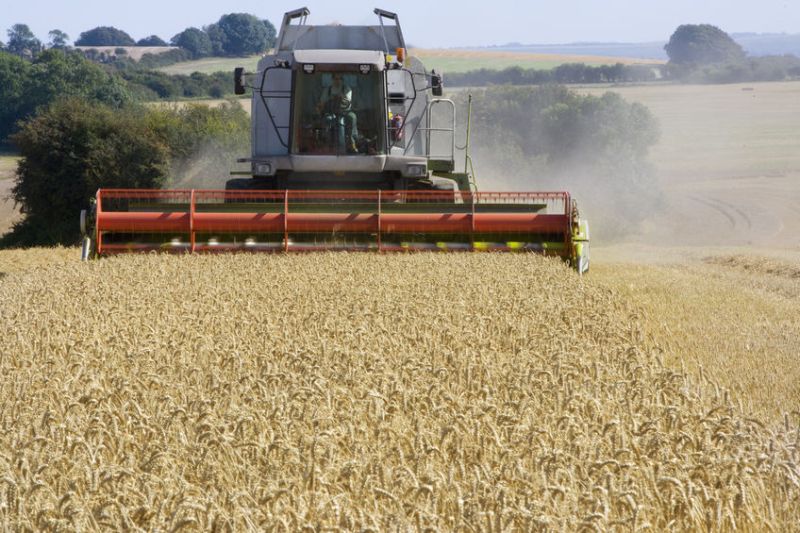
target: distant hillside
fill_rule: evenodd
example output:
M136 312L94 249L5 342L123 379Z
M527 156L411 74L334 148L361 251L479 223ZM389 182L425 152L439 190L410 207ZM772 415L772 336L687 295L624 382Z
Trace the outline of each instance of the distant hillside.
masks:
M574 55L616 57L624 57L642 59L666 60L667 57L663 49L665 42L650 42L648 43L579 43L557 44L528 44L512 43L505 45L481 48L474 48L478 50L509 51L543 54Z
M427 49L411 48L410 54L420 58L427 68L431 68L448 73L461 73L479 69L503 69L516 66L527 69L549 70L565 63L583 63L594 66L608 64L621 63L627 65L646 63L660 63L664 61L654 60L644 61L639 57L626 57L614 55L601 55L541 53L531 53L527 51L517 51L497 47L471 50L467 49ZM230 72L237 66L243 66L249 71L255 71L260 56L252 56L248 58L227 58L211 57L198 60L181 62L159 68L163 72L170 74L179 74L188 75L194 72L211 73L223 71Z
M485 68L490 69L503 69L511 66L547 70L565 63L582 62L591 65L618 63L628 64L647 63L661 63L668 59L664 49L665 42L623 43L596 43L588 42L563 44L531 44L511 43L500 46L446 49L415 49L411 52L419 56L428 67L451 73ZM800 34L748 34L731 34L751 56L794 54L800 58ZM194 72L211 73L222 71L232 71L234 67L243 66L248 70L255 70L260 56L256 55L246 58L212 57L191 61L185 61L159 68L163 73L188 75ZM172 48L154 48L132 47L127 49L134 59L139 59L132 54L139 52L167 51Z
M752 56L778 55L791 54L800 57L800 34L767 34L745 33L740 33L730 35Z
M626 43L601 43L529 44L511 43L499 46L480 48L474 50L489 50L552 54L584 55L666 60L667 56L663 48L667 41L662 42ZM793 54L800 57L800 34L774 34L736 33L731 35L745 50L749 55L756 56Z

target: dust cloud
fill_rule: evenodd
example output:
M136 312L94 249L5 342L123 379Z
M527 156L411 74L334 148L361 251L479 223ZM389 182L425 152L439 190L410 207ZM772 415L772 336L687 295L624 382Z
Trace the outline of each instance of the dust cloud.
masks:
M250 152L249 146L226 146L216 141L208 141L202 144L189 158L176 159L172 163L171 179L164 188L224 189L227 181L232 177L230 172L241 168L243 164L237 164L237 159L247 156Z
M661 136L651 149L648 158L660 195L659 208L647 214L630 240L651 245L696 248L707 254L713 249L726 248L725 253L731 253L733 247L744 253L758 249L760 254L776 249L800 251L800 138L795 131L800 119L800 84L791 82L690 86L686 85L664 85L617 87L612 89L627 100L645 105L659 121ZM598 95L606 89L580 89L584 93Z
M660 135L643 154L626 151L625 144L613 143L598 152L597 145L582 145L557 165L541 146L549 138L533 128L542 124L525 118L532 110L514 103L527 95L500 87L474 93L472 152L478 184L481 190L569 190L591 223L593 240L602 245L635 245L694 249L695 253L708 254L712 248L733 248L765 251L777 249L800 251L800 139L795 130L800 121L800 82L772 82L768 83L694 86L662 85L574 88L573 93L601 98L609 89L628 102L645 106L657 122ZM583 131L596 130L597 124L582 124ZM520 136L520 121L531 129ZM506 95L499 106L493 92ZM495 107L480 103L495 98ZM459 109L465 123L466 106ZM502 116L508 106L515 112ZM625 139L625 130L615 130Z
M478 189L484 191L568 191L577 202L583 216L590 220L593 241L607 244L633 238L639 232L644 221L664 207L661 189L655 175L655 169L648 159L649 148L658 138L658 123L642 106L633 106L618 97L584 100L563 88L530 88L518 89L494 88L476 94L473 99L471 152ZM459 98L461 122L467 120L464 99ZM463 147L466 139L458 137L456 145ZM463 162L464 150L456 155Z
M630 170L621 164L616 175L614 168L597 169L580 162L580 154L576 155L576 160L556 170L549 170L539 161L521 159L512 171L508 170L508 159L484 149L476 150L474 158L479 187L483 190L552 191L566 191L577 201L582 216L590 221L593 240L608 244L631 238L640 232L644 220L663 209L663 199L661 191L652 178L652 169L645 170L642 176L630 176Z

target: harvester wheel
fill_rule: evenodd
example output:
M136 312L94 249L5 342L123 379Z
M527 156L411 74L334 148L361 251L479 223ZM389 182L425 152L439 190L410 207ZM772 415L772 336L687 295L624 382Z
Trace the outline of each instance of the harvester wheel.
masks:
M276 180L273 178L236 178L227 180L225 190L228 191L266 190L272 190L276 189ZM235 203L239 200L226 198L224 203Z
M439 193L435 200L424 198L405 199L405 203L427 203L433 201L437 203L455 203L456 199L456 185L455 181L447 178L433 177L427 179L403 182L402 189L410 192L423 191L434 191Z
M274 190L276 187L275 180L268 178L234 178L226 182L225 190Z

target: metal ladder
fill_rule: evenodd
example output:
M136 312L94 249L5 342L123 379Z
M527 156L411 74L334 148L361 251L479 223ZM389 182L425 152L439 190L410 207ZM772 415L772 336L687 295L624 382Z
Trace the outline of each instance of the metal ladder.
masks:
M456 108L455 104L451 99L441 98L437 98L429 101L426 111L426 127L418 128L426 133L426 155L433 167L442 167L433 169L449 172L453 171L455 167L455 161L456 141L455 137L456 121ZM450 111L450 127L433 127L433 110L437 104L446 104ZM432 153L432 133L444 133L450 135L449 153L436 154Z

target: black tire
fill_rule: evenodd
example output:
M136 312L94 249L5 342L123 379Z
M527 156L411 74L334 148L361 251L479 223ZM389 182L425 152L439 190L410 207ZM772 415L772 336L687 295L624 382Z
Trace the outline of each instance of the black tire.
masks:
M226 183L225 190L272 190L276 189L276 180L273 178L235 178L227 181Z
M225 189L227 191L240 191L273 190L277 189L275 178L234 178L227 181ZM232 198L226 198L224 203L238 203L240 200Z

